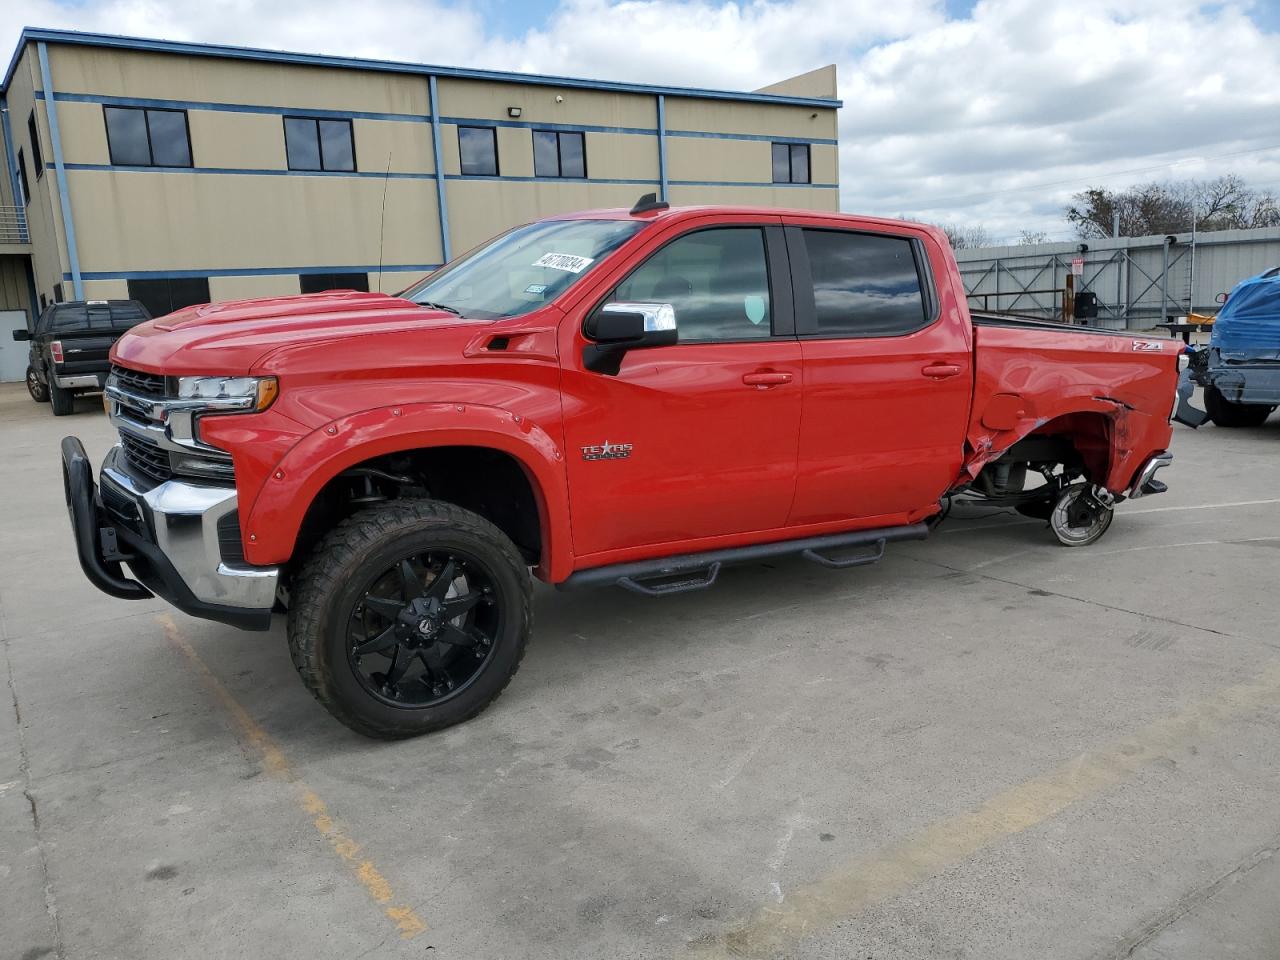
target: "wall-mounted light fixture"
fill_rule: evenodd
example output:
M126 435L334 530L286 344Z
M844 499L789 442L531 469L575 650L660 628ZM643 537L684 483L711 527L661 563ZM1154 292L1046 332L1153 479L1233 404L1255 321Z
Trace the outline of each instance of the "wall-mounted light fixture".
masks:
M510 118L519 118L522 114L522 107L518 106L508 106L507 111Z

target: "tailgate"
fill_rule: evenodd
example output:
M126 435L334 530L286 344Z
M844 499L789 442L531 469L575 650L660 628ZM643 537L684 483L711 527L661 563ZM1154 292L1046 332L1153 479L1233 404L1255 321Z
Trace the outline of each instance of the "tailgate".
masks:
M61 339L64 362L60 364L55 364L55 369L59 375L72 375L82 373L93 373L106 371L108 367L109 350L119 335L113 334L66 337Z

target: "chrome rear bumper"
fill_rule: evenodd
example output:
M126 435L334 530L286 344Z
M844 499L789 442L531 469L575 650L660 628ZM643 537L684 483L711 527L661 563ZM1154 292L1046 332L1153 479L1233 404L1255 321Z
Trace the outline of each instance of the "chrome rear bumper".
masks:
M1173 460L1172 454L1164 451L1149 458L1141 469L1127 493L1127 498L1131 500L1140 498L1144 496L1165 492L1168 487L1153 478L1160 469L1170 466Z

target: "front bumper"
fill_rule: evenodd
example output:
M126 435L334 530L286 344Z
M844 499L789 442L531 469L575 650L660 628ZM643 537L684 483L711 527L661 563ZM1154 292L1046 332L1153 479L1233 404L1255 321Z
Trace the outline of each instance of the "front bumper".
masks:
M248 629L268 630L279 574L277 567L257 567L242 563L236 514L237 500L234 488L171 480L146 488L125 468L121 447L114 447L104 462L100 473L101 489L94 483L91 466L80 440L69 436L62 441L63 473L67 502L81 566L90 581L110 595L133 600L157 595L188 614ZM121 563L126 563L135 580L125 575Z

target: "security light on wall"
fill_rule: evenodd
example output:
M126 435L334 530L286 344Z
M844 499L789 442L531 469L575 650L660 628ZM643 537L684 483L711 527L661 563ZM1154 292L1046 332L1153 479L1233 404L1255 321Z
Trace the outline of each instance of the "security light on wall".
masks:
M508 106L507 111L510 118L519 118L522 114L522 107L518 106Z

